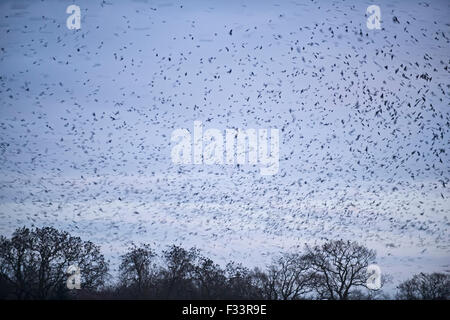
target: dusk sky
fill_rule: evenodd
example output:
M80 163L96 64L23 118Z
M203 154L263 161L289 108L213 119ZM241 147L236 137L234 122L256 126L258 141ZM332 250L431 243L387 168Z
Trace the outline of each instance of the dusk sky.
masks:
M233 259L250 267L266 265L276 254L331 239L354 240L376 250L379 268L399 281L421 271L450 271L449 106L450 1L144 1L0 1L0 234L8 236L20 226L54 226L100 244L107 257L114 262L131 242L151 244L159 251L169 245L196 246L222 264ZM171 161L171 132L182 127L192 132L196 120L207 128L280 129L279 172L272 176L261 176L259 165L177 165ZM68 30L66 9L71 3L81 7L81 30ZM366 8L374 3L381 8L381 30L368 29Z

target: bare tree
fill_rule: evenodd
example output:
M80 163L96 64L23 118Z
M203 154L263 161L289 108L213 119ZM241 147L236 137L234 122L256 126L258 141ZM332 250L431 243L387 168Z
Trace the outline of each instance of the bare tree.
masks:
M398 286L397 299L420 300L446 300L450 299L450 275L442 273L433 273L429 274L423 273L414 275L411 279L405 281Z
M161 284L164 298L191 298L195 292L195 289L193 281L196 262L199 257L199 253L198 249L194 248L187 250L181 247L173 245L167 250L163 251L163 255L165 266L162 271L162 282Z
M199 291L199 296L203 299L219 299L223 297L226 293L226 280L225 271L221 269L219 265L214 263L211 259L204 257L200 257L198 262L194 269L194 277L197 284L196 286Z
M252 272L247 268L240 263L233 262L229 262L226 266L227 286L227 299L262 299L263 297L260 289L258 286L258 280L256 276L256 270Z
M256 274L260 281L259 286L263 291L265 298L273 300L292 300L299 299L312 290L311 288L315 278L309 267L309 261L302 254L290 254L288 253L273 261L273 262L268 268L266 273L260 272Z
M133 295L137 295L139 297L151 296L149 292L157 276L157 267L153 260L156 255L148 244L143 244L139 247L134 244L132 244L127 253L121 256L121 263L119 267L119 277L121 286L122 286L133 291Z
M380 289L372 289L360 287L351 291L349 295L348 299L353 300L387 300L391 299L390 295L386 292L384 292L382 288L384 288L387 283L392 283L392 276L384 272L381 278L381 285Z
M98 247L89 241L83 241L78 237L73 237L69 233L49 227L32 229L24 228L17 229L13 234L11 240L0 236L0 277L12 290L11 298L22 299L38 299L63 298L67 293L66 283L67 275L67 268L71 265L79 266L81 273L81 287L86 290L98 289L104 283L107 273L107 264Z
M366 287L367 275L367 267L376 257L376 252L354 242L340 240L335 241L330 241L320 246L316 246L312 247L306 246L306 254L305 259L309 260L310 269L315 272L315 289L319 298L326 299L348 299L352 289Z

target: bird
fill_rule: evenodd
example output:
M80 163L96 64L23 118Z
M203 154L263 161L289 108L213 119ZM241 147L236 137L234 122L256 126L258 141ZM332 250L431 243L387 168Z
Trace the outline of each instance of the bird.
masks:
M197 246L221 260L233 259L260 266L281 250L291 250L303 242L313 243L342 237L372 243L387 261L396 258L400 266L405 253L431 257L436 253L448 259L449 242L449 79L447 6L439 2L412 7L407 2L391 3L381 30L367 30L363 14L349 2L318 3L229 3L225 11L217 4L154 5L138 2L128 5L108 2L84 4L88 16L79 30L68 30L62 21L65 16L48 0L37 3L5 4L2 13L0 63L0 187L0 234L9 234L20 225L54 225L99 243L113 253L130 241L157 243L161 247L177 242ZM202 121L206 129L280 129L279 173L261 177L258 164L175 164L171 159L172 133L179 128L193 133L194 121ZM418 19L427 12L433 12L432 18Z

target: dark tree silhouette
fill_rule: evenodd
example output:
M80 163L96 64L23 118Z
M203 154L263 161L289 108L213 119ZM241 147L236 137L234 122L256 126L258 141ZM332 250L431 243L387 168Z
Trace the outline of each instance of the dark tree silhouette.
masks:
M259 286L263 293L264 298L272 300L293 300L303 298L307 293L311 292L315 284L314 282L315 278L310 269L309 261L304 255L287 253L275 260L268 267L266 272L260 271L261 270L256 271L256 276L259 280L258 288Z
M177 299L194 298L196 290L193 283L195 267L196 263L200 256L198 249L194 248L187 250L181 247L173 245L163 252L164 265L161 274L162 277L161 282L162 290L160 291L165 299Z
M384 272L381 278L381 287L380 289L376 290L362 287L360 287L357 289L353 289L349 294L348 300L390 300L391 298L389 294L385 292L381 289L382 288L388 283L392 283L392 276Z
M418 300L446 300L450 299L450 275L441 273L433 273L429 274L423 273L414 275L411 279L405 281L398 286L397 299Z
M158 269L154 261L156 255L148 244L143 244L139 247L134 244L129 248L128 252L121 257L121 263L119 267L119 278L121 289L131 292L130 296L140 298L148 298L152 297L155 290Z
M137 245L133 244L121 258L118 281L105 286L108 265L98 247L92 243L50 227L30 229L24 227L16 230L10 239L0 236L0 299L168 299L256 299L287 300L316 298L321 299L385 299L389 297L380 290L369 290L366 285L368 277L367 266L375 260L375 252L355 242L341 240L328 242L311 247L307 246L305 252L288 253L282 254L265 269L249 269L240 263L230 262L223 268L194 248L187 250L179 246L172 245L158 255L148 244ZM441 273L426 274L422 273L398 285L397 299L450 299L450 275ZM67 270L70 265L77 265L81 272L81 286L83 290L68 290L66 282L68 277ZM381 282L391 281L389 275L383 275Z
M214 263L214 261L210 259L205 257L201 257L198 262L194 269L194 277L197 287L199 291L199 296L203 299L219 299L223 298L226 294L227 289L226 286L226 278L225 271L221 269L219 265Z
M309 265L311 269L315 274L315 289L320 299L349 299L351 291L358 288L366 287L367 277L367 267L376 257L375 251L369 249L355 242L340 240L335 241L330 241L320 246L306 247L306 252L305 259L309 260Z
M258 280L256 276L256 270L252 272L248 268L244 267L241 263L231 262L226 265L227 287L227 292L226 299L263 299L263 293L258 286Z
M67 233L50 227L32 229L22 228L16 230L10 239L0 236L0 278L10 288L7 298L20 299L47 299L67 297L68 290L66 285L67 269L70 265L77 265L81 272L81 287L85 290L95 290L103 285L107 272L107 264L98 247L89 241L83 241L78 237L74 237Z

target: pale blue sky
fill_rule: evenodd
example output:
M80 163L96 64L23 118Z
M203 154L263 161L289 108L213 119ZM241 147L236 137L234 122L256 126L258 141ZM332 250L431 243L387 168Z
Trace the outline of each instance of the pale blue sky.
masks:
M131 241L150 242L160 247L175 242L187 246L196 245L220 261L235 259L252 266L267 263L271 254L327 239L343 238L355 240L377 249L380 267L400 278L424 270L449 270L449 99L449 1L436 1L134 1L0 1L0 233L8 235L20 225L55 225L97 242L112 257ZM175 128L193 129L193 121L202 120L206 128L280 128L280 170L276 176L260 177L259 166L174 166L170 160L170 134ZM82 28L77 31L66 29L66 7L72 3L81 6ZM367 30L365 10L371 3L381 6L382 30Z

